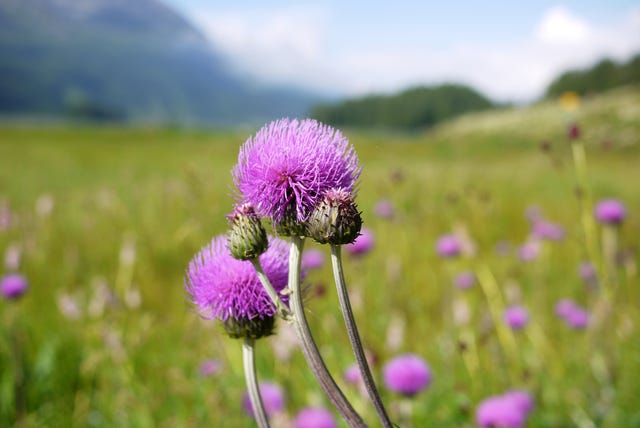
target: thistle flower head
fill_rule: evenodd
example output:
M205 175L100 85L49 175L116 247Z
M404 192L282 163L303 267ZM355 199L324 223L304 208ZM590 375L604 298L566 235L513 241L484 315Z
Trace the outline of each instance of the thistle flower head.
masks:
M28 283L27 279L23 276L19 274L8 274L0 279L0 293L5 299L9 300L13 300L17 299L23 295L27 291L28 287Z
M484 428L492 428L496 427L505 428L520 428L524 426L533 407L533 398L525 391L513 390L501 395L491 396L482 401L477 408L476 413L476 421L479 427Z
M597 204L594 211L595 216L598 221L603 224L612 224L616 225L622 223L626 215L626 208L623 203L616 199L604 199Z
M306 407L297 413L294 423L294 428L337 428L338 426L336 419L330 411L322 407Z
M465 271L458 274L454 277L454 285L458 288L464 290L468 289L474 286L476 282L476 277L474 273L470 271Z
M448 234L440 237L436 243L436 250L439 255L444 258L452 258L461 254L462 248L461 242L457 236L452 234Z
M394 358L385 365L383 369L383 376L386 386L393 391L409 397L413 396L420 392L430 384L432 376L430 368L422 358L414 354L405 354Z
M247 140L240 150L237 164L232 171L233 179L243 201L252 203L259 215L270 218L276 223L281 222L289 211L299 223L306 221L313 209L328 189L341 188L351 192L360 173L358 159L354 149L340 132L313 119L297 120L281 119L263 127L254 137Z
M308 235L321 244L328 243L334 245L348 244L354 242L360 232L362 225L361 213L359 212L350 192L344 189L338 188L336 189L330 189L325 193L323 198L316 206L312 212L308 222Z
M235 206L233 212L227 216L229 223L228 248L234 258L241 260L249 260L257 257L268 249L268 241L266 232L262 225L261 220L255 212L251 204L246 203Z
M223 234L216 237L195 256L190 263L186 273L186 290L204 318L210 319L215 318L223 322L228 333L233 337L260 337L272 333L276 309L260 282L251 263L233 258L227 248L227 238ZM275 238L269 238L269 248L259 258L264 271L277 292L281 291L287 286L288 272L288 245L285 241ZM288 297L284 294L281 299L287 304Z
M529 320L529 313L525 307L516 305L507 308L504 313L504 319L507 324L514 330L520 330L524 328L527 324Z

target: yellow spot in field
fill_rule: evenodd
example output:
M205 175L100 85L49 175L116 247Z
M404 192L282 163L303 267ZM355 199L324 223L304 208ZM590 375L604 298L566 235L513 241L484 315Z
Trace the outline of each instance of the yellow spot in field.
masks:
M580 96L575 92L571 91L567 91L562 94L559 99L560 106L566 111L570 112L578 109L580 105Z

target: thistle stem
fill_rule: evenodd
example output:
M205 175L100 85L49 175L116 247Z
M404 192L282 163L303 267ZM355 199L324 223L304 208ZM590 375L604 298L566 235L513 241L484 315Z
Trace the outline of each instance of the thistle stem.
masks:
M382 425L387 428L393 427L376 386L367 361L362 345L350 302L344 276L341 255L341 245L330 245L332 266L341 309L353 351L369 397L375 408Z
M256 374L254 348L255 340L250 338L245 338L243 344L243 361L247 388L253 411L256 420L260 428L270 428L269 422L259 390Z
M259 279L265 290L271 299L275 306L277 312L279 316L288 321L292 319L292 314L287 305L283 302L278 294L272 285L265 273L258 258L249 259L253 265Z
M303 352L308 364L326 395L350 427L366 427L365 423L346 398L329 372L312 336L304 311L300 282L301 255L304 242L304 238L292 235L289 262L289 287L291 291L290 302L295 327L301 342Z

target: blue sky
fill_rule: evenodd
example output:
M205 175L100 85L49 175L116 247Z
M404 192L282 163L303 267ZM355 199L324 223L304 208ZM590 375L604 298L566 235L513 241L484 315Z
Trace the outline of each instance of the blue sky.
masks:
M605 56L623 61L640 51L640 3L636 1L477 1L446 1L434 2L413 0L359 1L253 1L215 2L208 0L163 0L187 17L206 34L211 42L240 72L266 83L286 83L335 94L356 95L373 92L385 93L416 85L452 81L470 84L499 101L529 101L542 94L547 84L560 72L568 68L588 66Z

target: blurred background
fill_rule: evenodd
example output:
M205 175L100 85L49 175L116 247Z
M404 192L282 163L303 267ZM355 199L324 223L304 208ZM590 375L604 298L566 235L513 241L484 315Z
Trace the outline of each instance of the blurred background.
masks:
M499 105L531 103L566 91L595 92L637 80L640 43L640 9L635 1L497 2L348 2L330 1L308 2L275 1L270 3L243 1L230 3L195 0L81 0L1 0L0 5L0 113L2 118L83 119L132 123L162 123L197 126L259 124L273 117L313 115L336 124L378 125L396 127L419 127L432 124L446 116ZM380 111L400 103L411 118L393 118L391 112Z

